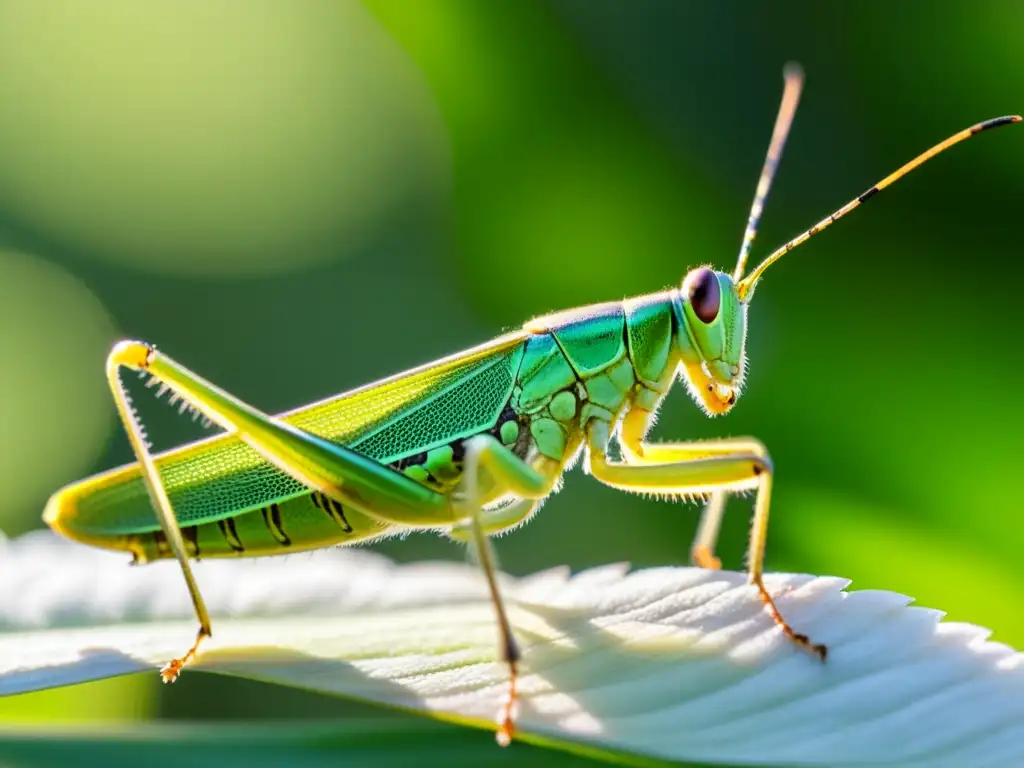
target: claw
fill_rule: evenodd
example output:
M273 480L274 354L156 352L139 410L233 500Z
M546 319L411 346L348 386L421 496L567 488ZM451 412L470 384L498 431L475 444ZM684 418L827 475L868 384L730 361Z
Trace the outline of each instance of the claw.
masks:
M160 671L161 678L165 684L175 682L179 676L185 663L184 658L173 660L163 667Z
M206 629L201 627L198 632L195 641L192 646L184 656L174 659L166 665L159 672L164 683L173 683L180 675L184 667L194 659L203 640L211 635Z
M827 659L828 651L827 646L811 642L807 635L795 632L781 615L773 599L759 578L753 581L771 617L789 639L824 663Z
M710 570L720 570L722 564L720 559L714 555L712 551L707 546L699 545L694 547L691 557L693 562L697 567Z
M508 694L502 706L498 720L498 729L496 733L496 741L500 747L509 747L515 735L514 713L518 697L517 684L518 674L516 662L509 662L510 673Z

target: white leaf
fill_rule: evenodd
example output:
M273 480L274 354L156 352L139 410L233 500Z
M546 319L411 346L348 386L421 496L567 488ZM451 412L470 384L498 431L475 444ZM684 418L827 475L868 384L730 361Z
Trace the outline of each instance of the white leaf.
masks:
M631 572L622 564L571 575L562 568L502 583L524 654L518 725L523 736L666 759L754 765L861 766L1024 766L1024 655L987 640L988 631L966 624L940 623L941 613L908 606L909 598L881 591L843 592L846 582L835 578L772 574L765 580L791 624L831 649L824 665L789 643L772 623L743 574L667 567ZM340 549L284 558L199 562L196 573L212 613L215 633L186 675L202 670L255 678L404 707L491 728L505 689L506 669L496 661L496 626L481 575L469 564L431 563L398 566L368 551ZM123 557L75 545L41 531L0 546L0 576L7 598L0 607L0 694L17 693L156 668L188 648L196 628L182 580L172 562L128 570Z

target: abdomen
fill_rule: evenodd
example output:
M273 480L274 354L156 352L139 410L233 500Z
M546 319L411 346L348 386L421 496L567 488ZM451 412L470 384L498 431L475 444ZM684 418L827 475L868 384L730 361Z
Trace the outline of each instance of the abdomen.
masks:
M195 558L250 557L298 552L370 540L389 532L389 526L317 493L313 493L212 522L181 527L188 556ZM123 535L117 548L132 552L137 564L172 557L164 532L158 529L149 532Z

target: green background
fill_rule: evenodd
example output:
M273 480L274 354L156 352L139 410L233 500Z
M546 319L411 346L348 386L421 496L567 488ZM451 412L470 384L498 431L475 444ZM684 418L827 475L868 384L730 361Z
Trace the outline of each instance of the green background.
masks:
M401 2L95 0L91 3L0 0L0 482L0 525L10 536L37 527L47 495L64 483L131 458L104 386L103 354L122 335L150 340L222 386L269 411L283 410L471 346L547 311L662 289L702 262L731 270L780 96L782 64L793 58L806 68L807 87L757 242L753 262L935 142L978 120L1024 110L1023 6L1018 2L785 3L552 0ZM748 390L727 419L705 420L681 390L670 398L654 435L665 440L751 434L768 444L777 467L768 569L843 575L857 588L888 588L994 630L996 639L1024 648L1020 469L1024 371L1019 352L1020 208L1024 193L1024 127L1011 127L970 141L921 169L770 269L750 309ZM698 508L626 497L575 472L532 524L498 543L503 568L519 574L563 563L579 568L623 559L639 566L684 563ZM0 701L0 718L10 721L376 717L376 710L243 681L194 675L165 690L153 675ZM741 567L751 502L731 502L720 548L727 567ZM452 543L421 536L379 548L399 560L465 557ZM164 406L142 406L160 448L199 434Z

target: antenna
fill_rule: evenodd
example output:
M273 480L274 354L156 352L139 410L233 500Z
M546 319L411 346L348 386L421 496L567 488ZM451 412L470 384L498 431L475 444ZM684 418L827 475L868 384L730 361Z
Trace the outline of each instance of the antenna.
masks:
M804 80L803 70L798 63L790 62L784 68L784 91L767 153L750 210L734 274L734 281L739 282L745 270L747 259L757 232L757 227L779 162L783 151L798 103Z
M738 291L740 299L746 301L751 297L757 281L768 267L784 255L876 195L880 191L941 152L970 137L989 129L1023 121L1020 115L1010 115L991 119L971 126L955 134L921 154L818 223L771 254L747 276L738 282Z

